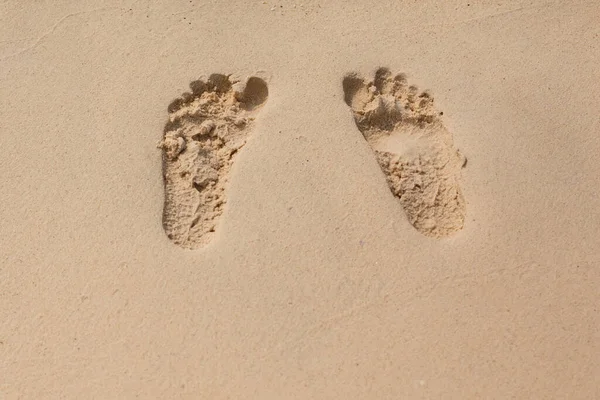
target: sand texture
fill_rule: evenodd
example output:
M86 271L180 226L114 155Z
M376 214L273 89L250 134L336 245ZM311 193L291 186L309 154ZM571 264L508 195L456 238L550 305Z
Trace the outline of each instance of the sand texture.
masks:
M36 1L0 1L0 348L0 400L33 399L278 399L385 400L412 399L600 399L600 157L600 1L316 0L176 0Z

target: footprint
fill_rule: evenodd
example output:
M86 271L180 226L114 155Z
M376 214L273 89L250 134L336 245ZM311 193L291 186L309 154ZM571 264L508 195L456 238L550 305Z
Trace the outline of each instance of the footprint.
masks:
M257 113L268 97L268 89L265 81L256 77L250 77L244 84L227 75L213 74L206 81L198 80L190 83L191 92L187 92L172 102L168 107L169 119L164 130L164 137L157 147L162 148L165 197L163 213L163 227L168 237L179 246L191 249L198 248L210 242L215 232L226 201L227 183L236 155L245 144Z
M453 145L452 134L446 129L433 105L433 97L427 92L419 93L417 87L408 85L404 74L393 77L388 69L380 68L372 81L367 81L354 74L347 75L343 81L345 101L352 109L357 126L373 150L393 194L398 197L411 224L422 234L432 237L446 237L462 229L466 211L465 202L460 188L461 170L466 164L466 159Z

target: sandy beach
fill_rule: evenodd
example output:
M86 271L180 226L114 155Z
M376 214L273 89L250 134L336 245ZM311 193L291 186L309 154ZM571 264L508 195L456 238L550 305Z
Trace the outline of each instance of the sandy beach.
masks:
M7 0L0 5L0 219L0 399L600 399L600 67L600 2L578 1L374 1L239 1L21 1Z

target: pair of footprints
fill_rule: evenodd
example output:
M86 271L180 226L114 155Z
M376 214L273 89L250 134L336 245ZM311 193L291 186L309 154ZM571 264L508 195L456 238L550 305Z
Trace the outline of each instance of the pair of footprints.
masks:
M372 149L394 195L398 197L409 221L420 232L429 237L446 237L462 229L465 217L465 203L460 187L460 169L466 165L466 159L454 147L451 133L446 129L433 105L433 99L428 92L419 93L415 86L409 86L404 74L393 76L388 69L378 69L373 80L366 80L354 74L347 75L343 81L344 99L352 111L357 126ZM236 155L245 144L257 114L268 97L268 87L264 80L253 76L243 83L225 75L213 74L206 81L198 80L190 84L191 92L185 93L168 106L169 117L163 139L159 145L163 152L163 167L165 194L163 226L168 237L179 246L186 248L198 248L210 242L224 209L228 177Z

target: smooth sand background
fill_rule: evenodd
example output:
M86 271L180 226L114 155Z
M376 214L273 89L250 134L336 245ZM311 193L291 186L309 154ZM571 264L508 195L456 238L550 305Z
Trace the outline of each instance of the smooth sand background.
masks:
M600 173L600 3L593 1L309 1L251 1L66 1L4 1L0 7L0 180L0 397L4 399L477 399L591 399L600 397L600 198L597 191ZM160 151L156 149L167 115L166 107L194 78L215 72L251 75L259 71L269 76L270 97L232 171L227 206L216 242L201 251L185 251L169 242L161 226L163 194ZM425 238L408 223L343 100L341 80L348 71L371 75L379 65L407 73L411 82L431 91L457 146L469 159L463 177L468 216L464 231L447 240Z

